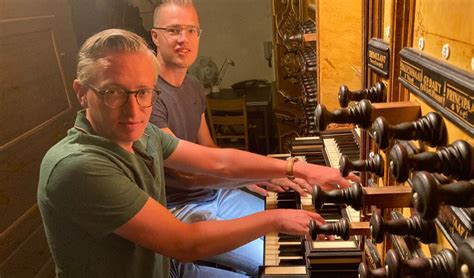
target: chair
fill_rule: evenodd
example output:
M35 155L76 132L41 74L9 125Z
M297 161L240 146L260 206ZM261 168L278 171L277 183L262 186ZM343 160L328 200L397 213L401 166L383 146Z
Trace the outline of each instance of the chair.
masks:
M212 136L215 143L221 147L235 148L245 150L249 150L249 143L247 123L247 114L245 97L229 99L216 99L208 97L206 98L207 106L207 114Z

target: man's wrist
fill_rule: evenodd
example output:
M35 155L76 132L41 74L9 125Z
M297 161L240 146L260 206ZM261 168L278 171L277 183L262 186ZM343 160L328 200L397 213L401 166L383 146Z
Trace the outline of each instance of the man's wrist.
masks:
M290 180L292 181L296 178L294 174L294 164L299 161L299 159L295 157L289 157L287 160L286 177Z

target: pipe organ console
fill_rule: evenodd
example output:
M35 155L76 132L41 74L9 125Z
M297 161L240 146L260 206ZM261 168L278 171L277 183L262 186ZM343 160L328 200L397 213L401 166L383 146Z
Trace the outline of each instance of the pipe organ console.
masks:
M364 249L364 261L359 264L358 271L358 278L377 277L386 277L386 273L384 268L382 266L383 262L376 247L371 239L366 239Z
M385 233L400 235L408 235L413 236L418 239L425 243L435 243L437 239L436 238L436 228L434 222L430 221L423 220L418 214L410 218L403 218L403 216L400 216L396 219L385 221L380 214L380 213L376 212L372 214L370 221L370 227L371 235L373 240L378 243L382 243L384 239Z
M329 123L350 123L359 125L361 128L365 128L369 127L371 123L370 119L371 115L372 106L368 100L361 100L358 104L348 108L344 108L338 109L331 113L327 110L326 106L322 104L318 104L316 108L315 114L316 118L316 126L321 130L325 130Z
M389 250L385 259L385 265L383 268L369 269L363 263L359 268L359 273L360 277L389 277L393 278L406 277L422 277L445 278L450 277L454 278L459 277L472 277L470 276L462 276L458 275L459 272L456 263L456 256L455 252L449 249L444 249L435 254L431 258L421 257L417 257L409 259L403 259L401 255L395 250ZM467 265L463 264L464 268L467 269Z
M359 274L358 278L386 278L387 276L387 274L385 268L380 268L370 269L365 263L361 263L359 266L358 272Z
M365 258L358 267L359 277L473 277L474 217L473 153L474 118L472 114L474 85L472 55L474 48L471 37L466 37L467 33L457 32L464 28L453 20L459 14L466 15L465 8L474 8L474 2L466 5L443 0L403 1L363 1L364 28L363 65L363 79L360 85L351 84L351 79L341 80L349 86L340 86L338 95L332 97L341 83L336 84L336 89L324 85L328 78L324 67L318 67L318 60L326 54L315 48L316 72L305 72L319 76L310 84L302 84L301 89L308 92L300 99L307 104L301 110L305 115L304 124L317 130L310 135L319 137L319 149L314 148L311 153L324 153L315 162L338 168L344 177L351 171L359 171L363 182L346 188L323 192L319 186L313 186L309 206L318 211L332 210L324 227L314 227L313 233L335 233L344 239L351 225L370 218L370 235L359 236L364 246ZM361 128L358 134L358 152L344 151L344 141L325 137L337 124L351 124ZM360 210L359 221L350 221L340 220L342 213L334 213L339 206ZM295 144L291 155L303 155L300 148L306 148ZM308 246L313 240L306 240L306 254L312 254ZM317 2L316 10L324 7L325 3ZM307 255L307 261L321 257ZM351 86L367 89L350 91ZM314 273L314 264L309 267L311 277ZM340 108L334 109L333 102L339 102ZM313 55L301 56L303 61ZM318 26L317 33L324 28ZM334 64L338 61L326 59ZM304 62L311 69L312 64Z
M465 180L474 177L474 151L472 146L467 141L461 140L457 140L450 145L443 147L439 147L435 152L424 152L410 155L405 146L401 144L397 144L393 146L390 152L390 168L392 175L396 178L397 182L405 182L408 178L410 170L415 171L429 171L443 174L451 178L456 179Z
M362 259L361 236L369 234L369 222L359 222L359 213L345 205L329 204L317 212L326 219L326 224L320 225L312 224L312 238L292 237L274 234L266 235L265 240L265 246L264 265L261 271L263 277L308 277L314 275L345 277L353 277L357 275L357 268ZM270 155L274 157L284 158L288 156L298 157L302 161L322 165L332 166L330 161L338 161L343 154L355 158L359 157L358 133L351 129L340 129L321 133L317 136L311 137L297 137L292 140L289 147L290 154ZM301 197L292 191L284 193L270 193L266 200L266 209L283 208L298 208L314 211L310 194L306 197ZM317 239L317 234L336 235L336 239L332 241ZM339 167L337 162L333 167ZM345 274L339 274L340 270Z
M302 42L305 40L305 36L310 36L310 35L315 33L316 31L316 25L314 21L310 19L306 21L302 24L298 23L295 25L294 32L293 34L284 34L283 38L284 38L285 41L289 41Z
M309 72L313 72L316 71L316 55L313 48L311 47L305 47L303 51L301 53L302 60L304 63L304 72L309 71Z
M434 147L446 144L447 138L446 128L442 118L437 112L430 112L425 116L420 118L415 121L402 123L394 126L389 124L387 120L382 117L378 117L372 125L372 134L379 148L384 149L388 148L389 139L416 140L420 140L432 147Z
M367 156L369 151L378 154L388 162L388 169L378 186L393 187L392 175L396 181L412 191L412 202L403 209L391 211L379 205L371 214L371 238L377 243L386 264L382 268L364 263L359 266L360 277L473 277L472 235L474 228L474 219L473 176L474 172L472 138L473 132L472 103L474 84L472 72L467 74L450 65L433 58L433 52L426 55L420 46L417 50L407 47L389 57L395 66L395 72L388 75L388 104L407 101L414 101L420 104L420 114L425 116L407 121L394 121L386 119L383 115L375 118L367 132L369 136L364 142ZM369 57L384 58L384 54L377 49ZM454 97L458 100L463 99L466 110L460 109L460 102L453 103ZM367 79L380 82L381 78L375 78L373 74ZM432 10L417 2L425 11ZM420 21L418 28L425 30ZM349 166L347 171L356 169Z
M363 206L376 206L379 208L396 208L412 206L412 190L405 186L375 187L362 187L362 185L358 183L353 183L350 187L342 189L333 190L327 192L323 191L319 185L314 185L312 193L312 198L313 204L316 210L322 209L325 203L345 204L349 205L356 210L360 210Z
M316 225L310 229L312 232L312 238L313 240L317 239L319 234L330 235L336 235L344 240L348 240L351 235L364 235L368 234L369 230L369 226L368 222L355 222L351 223L347 218L341 218L336 222L332 222L325 224L320 225Z
M422 257L418 257L406 260L402 258L398 252L394 250L388 250L385 260L385 268L387 276L395 278L400 277L419 277L446 278L450 277L455 278L457 277L456 261L456 256L455 252L449 249L444 249L435 254L430 258Z
M344 155L341 156L339 164L339 168L342 176L346 177L350 172L355 171L359 171L370 172L375 174L380 177L382 177L384 173L384 160L382 156L378 154L376 154L371 157L365 160L358 160L352 161L348 156Z
M340 87L338 97L340 107L344 108L348 106L350 101L359 101L363 99L367 99L373 103L386 102L385 86L382 82L378 82L372 87L363 89L356 91L350 91L347 86L343 85Z
M322 104L318 104L315 111L316 125L322 132L331 123L336 123L345 124L349 123L357 125L363 129L369 128L377 117L383 116L393 123L394 122L399 123L413 120L418 116L420 109L420 105L414 102L382 103L371 103L368 99L363 99L353 106L346 108L341 108L331 112Z
M275 54L275 74L278 80L276 85L278 92L285 92L272 99L274 110L283 111L287 109L286 105L282 105L282 100L287 105L289 99L296 100L288 103L296 104L295 107L288 107L295 118L299 118L299 124L293 125L285 124L285 118L279 117L277 112L277 124L279 135L280 150L285 152L284 147L295 136L314 136L317 130L314 124L314 111L319 99L318 88L316 74L318 68L316 46L317 31L315 17L308 17L307 12L303 13L302 3L284 2L279 3L271 1L275 13L274 22L275 31L273 44L274 48L270 52ZM269 64L272 60L270 54ZM283 95L283 100L279 97Z
M334 130L321 133L324 145L324 149L328 159L328 166L335 168L340 168L340 162L343 156L349 159L353 159L357 160L360 156L360 149L359 145L360 137L360 129L355 129L351 130L345 129L340 130Z
M447 184L440 184L433 175L427 172L418 172L411 180L414 192L413 195L413 200L414 206L423 219L432 220L437 216L441 204L444 204L459 207L468 207L474 205L474 182L471 180L457 181Z
M457 253L449 249L443 249L439 252L435 253L431 258L421 257L417 257L409 259L403 259L401 255L395 250L389 250L385 258L384 267L378 268L369 268L366 263L361 263L359 267L359 277L441 277L453 277L464 278L473 277L474 271L474 237L469 237L460 246Z
M309 277L309 275L306 264L305 252L303 243L305 239L301 236L294 236L275 233L270 233L265 236L264 255L264 265L261 271L261 277L280 277L284 274L284 277L303 278ZM265 204L265 209L286 208L301 209L302 202L297 192L292 191L277 193L269 192Z
M474 277L474 237L469 237L461 244L458 250L457 255L457 267L458 277L463 278Z

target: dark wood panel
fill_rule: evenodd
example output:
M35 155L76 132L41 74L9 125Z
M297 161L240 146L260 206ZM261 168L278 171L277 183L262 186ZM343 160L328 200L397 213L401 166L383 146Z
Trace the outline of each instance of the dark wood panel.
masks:
M49 259L46 263L35 276L35 278L48 278L55 277L55 266L54 262L52 258L49 258Z
M23 25L36 26L32 28L25 28L24 32L20 31L10 35L3 36L0 45L0 59L3 65L0 69L0 74L4 93L0 97L2 103L8 103L8 106L2 106L0 113L0 119L6 119L0 122L0 130L4 131L0 135L0 150L7 148L11 144L46 126L64 113L68 113L72 106L68 93L61 67L60 61L54 41L52 26L54 22L54 16L36 19L26 19L8 23L3 23L3 30L10 34L14 28L23 29ZM18 119L18 121L12 121L8 119Z
M23 242L22 247L17 249L3 264L1 268L2 277L33 277L47 264L50 259L49 249L43 229L42 224L30 233L27 239Z
M36 196L39 171L41 160L47 150L63 137L72 124L78 104L72 91L72 86L77 48L70 18L70 9L66 0L55 1L51 0L4 0L1 5L0 14L0 89L0 174L0 250L0 277L54 277L54 264L51 258L37 205Z
M0 241L0 262L5 262L8 258L23 242L31 233L31 231L36 230L41 224L41 220L38 207L35 205L25 213L12 224L1 234Z

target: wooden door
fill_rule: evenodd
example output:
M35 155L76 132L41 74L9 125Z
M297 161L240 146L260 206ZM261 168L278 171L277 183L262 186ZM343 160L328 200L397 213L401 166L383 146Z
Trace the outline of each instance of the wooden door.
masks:
M37 204L36 195L40 162L46 151L65 135L67 129L72 126L78 104L72 91L77 46L71 23L70 9L66 0L0 0L0 160L0 277L54 277L54 266L47 244Z

